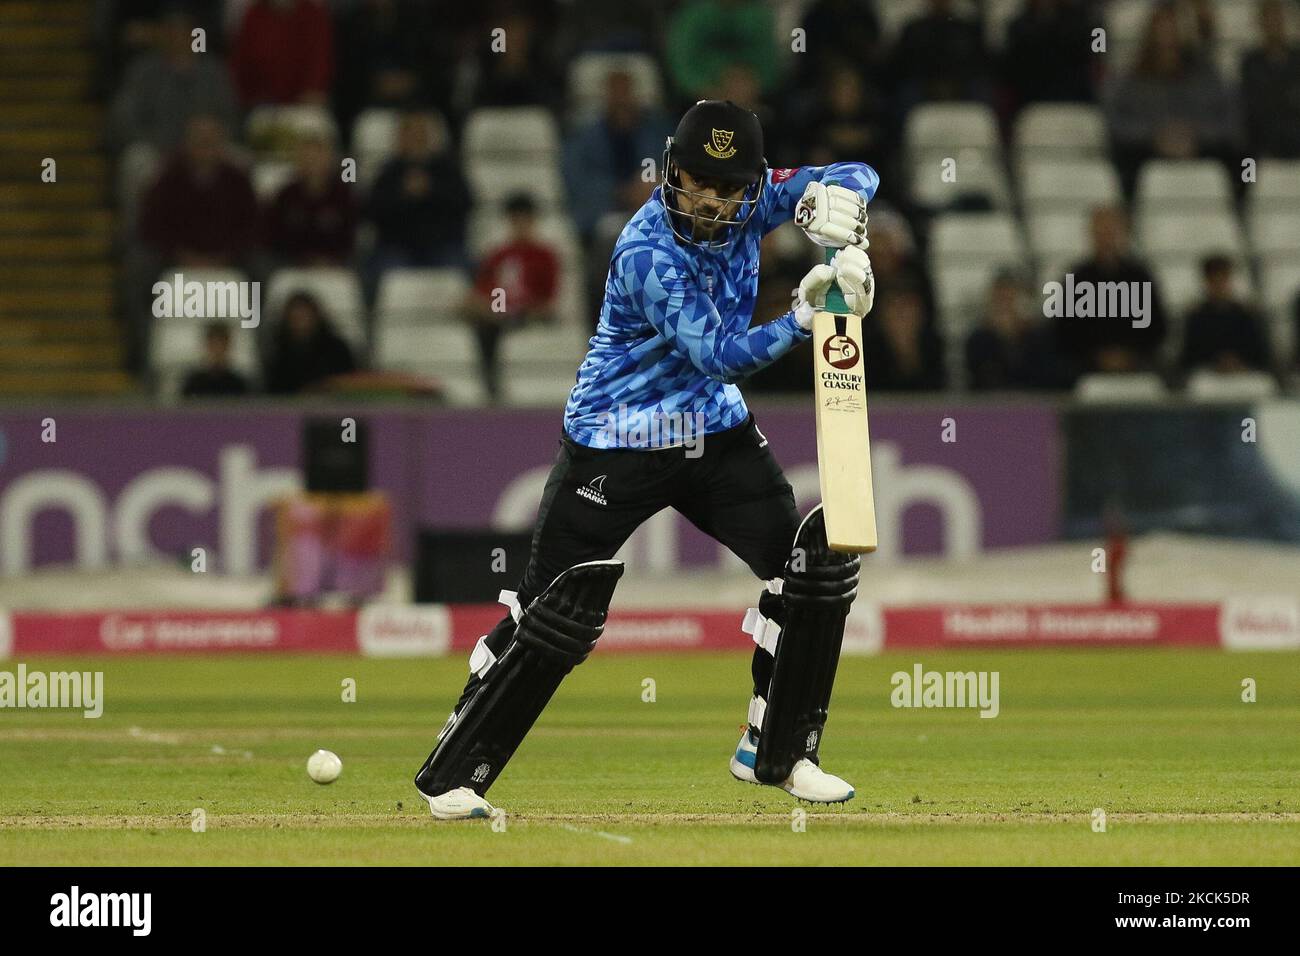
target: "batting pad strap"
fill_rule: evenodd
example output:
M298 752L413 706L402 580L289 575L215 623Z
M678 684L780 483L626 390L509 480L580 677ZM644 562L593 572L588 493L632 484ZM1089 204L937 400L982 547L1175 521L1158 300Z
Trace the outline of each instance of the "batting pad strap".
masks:
M501 590L499 593L498 602L508 608L511 616L517 624L522 616L522 610L519 603L517 592L509 590Z
M781 595L783 591L784 581L784 577L776 577L765 581L765 587L768 592L777 595Z
M469 671L482 680L496 662L496 656L486 643L488 634L479 638L470 656L469 663Z
M778 623L762 615L758 608L751 607L747 610L742 626L742 631L751 635L755 643L770 654L775 656L778 639L782 629Z
M767 705L766 702L762 697L754 696L751 700L748 713L748 722L750 726L761 732Z

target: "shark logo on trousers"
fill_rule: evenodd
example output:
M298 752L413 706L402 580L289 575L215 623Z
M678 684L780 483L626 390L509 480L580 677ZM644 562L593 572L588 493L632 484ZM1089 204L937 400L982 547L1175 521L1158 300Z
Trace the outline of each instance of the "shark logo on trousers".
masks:
M575 489L577 494L601 506L607 506L608 502L603 492L603 485L608 475L600 475L590 481L586 484Z

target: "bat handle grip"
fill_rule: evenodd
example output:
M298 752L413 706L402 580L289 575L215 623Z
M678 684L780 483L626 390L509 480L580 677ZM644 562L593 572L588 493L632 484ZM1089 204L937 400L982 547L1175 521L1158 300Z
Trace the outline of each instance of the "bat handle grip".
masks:
M846 314L851 311L846 302L837 282L834 282L827 292L825 302L825 311L838 314ZM825 260L828 264L838 249L827 247L825 251Z

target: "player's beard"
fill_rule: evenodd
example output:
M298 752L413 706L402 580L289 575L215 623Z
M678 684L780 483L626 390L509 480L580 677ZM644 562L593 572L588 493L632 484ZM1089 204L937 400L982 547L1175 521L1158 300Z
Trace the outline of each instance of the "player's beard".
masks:
M720 237L724 230L734 225L735 209L713 211L715 210L701 211L697 207L694 211L694 218L687 216L687 220L691 227L691 235L694 240L712 241ZM728 218L720 218L724 214Z

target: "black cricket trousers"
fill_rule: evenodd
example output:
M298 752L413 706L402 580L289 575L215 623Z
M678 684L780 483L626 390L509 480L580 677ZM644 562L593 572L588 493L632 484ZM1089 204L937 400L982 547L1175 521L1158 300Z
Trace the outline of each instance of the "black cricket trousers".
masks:
M636 528L663 509L672 506L699 528L738 555L761 581L782 577L800 521L791 487L751 414L745 423L725 431L704 435L690 454L684 447L661 449L595 449L578 444L563 433L556 459L544 488L531 545L530 561L517 590L519 606L524 609L558 574L579 563L612 558ZM752 666L755 694L766 699L773 666L771 655L756 646ZM514 633L515 622L508 612L485 639L496 658L505 652ZM758 603L765 617L785 623L781 600L765 589ZM472 674L456 710L468 700L480 681ZM736 610L738 631L743 609Z

